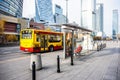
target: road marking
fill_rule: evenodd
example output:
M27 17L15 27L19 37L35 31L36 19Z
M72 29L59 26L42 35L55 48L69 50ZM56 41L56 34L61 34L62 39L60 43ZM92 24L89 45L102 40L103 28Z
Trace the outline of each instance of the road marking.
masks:
M21 60L28 58L30 58L30 56L25 56L27 57L23 57L11 59L2 61L0 61L0 65L2 63L10 62L14 61Z

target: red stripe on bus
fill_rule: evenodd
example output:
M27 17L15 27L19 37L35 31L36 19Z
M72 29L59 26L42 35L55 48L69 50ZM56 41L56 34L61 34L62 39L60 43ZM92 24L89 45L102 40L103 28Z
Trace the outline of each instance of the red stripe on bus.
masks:
M54 50L57 50L62 49L62 46L56 46L55 45Z
M20 47L20 50L27 52L40 52L40 48L34 48L32 47L28 48Z

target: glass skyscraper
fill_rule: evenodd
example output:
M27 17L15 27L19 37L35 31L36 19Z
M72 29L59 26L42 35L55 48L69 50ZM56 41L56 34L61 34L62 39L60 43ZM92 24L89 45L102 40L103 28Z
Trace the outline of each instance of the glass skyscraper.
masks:
M103 4L97 4L96 7L96 30L99 32L103 32Z
M81 26L89 29L93 30L97 29L95 28L96 26L96 11L95 13L96 9L96 0L81 0Z
M54 17L55 23L57 23L61 24L66 23L66 18L63 14L63 8L62 10L61 6L57 5L55 5L55 13Z
M116 9L114 11L113 9L113 14L112 18L113 16L112 23L112 31L113 39L116 39L116 34L118 34L118 10Z
M52 8L52 4L51 0L35 0L35 13L36 11L35 15L36 13L35 20L37 22L44 22L53 23L54 21L53 13Z
M22 17L23 4L23 0L0 0L0 14L2 14L10 16L18 17Z
M55 7L55 14L62 15L63 13L63 9L61 8L62 7L56 4Z

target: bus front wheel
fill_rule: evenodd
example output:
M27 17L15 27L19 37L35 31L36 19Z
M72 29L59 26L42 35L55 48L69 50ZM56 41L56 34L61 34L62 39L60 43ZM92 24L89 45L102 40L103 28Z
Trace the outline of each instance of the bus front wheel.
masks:
M50 53L51 52L54 50L53 46L50 46L49 49Z

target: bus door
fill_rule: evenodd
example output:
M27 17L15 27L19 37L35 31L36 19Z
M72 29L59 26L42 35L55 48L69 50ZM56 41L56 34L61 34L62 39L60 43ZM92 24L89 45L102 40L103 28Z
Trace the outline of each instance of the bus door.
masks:
M47 51L48 49L48 42L47 39L48 41L48 36L46 35L41 35L41 51Z

